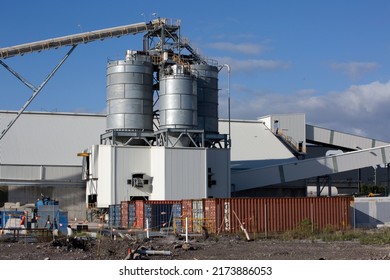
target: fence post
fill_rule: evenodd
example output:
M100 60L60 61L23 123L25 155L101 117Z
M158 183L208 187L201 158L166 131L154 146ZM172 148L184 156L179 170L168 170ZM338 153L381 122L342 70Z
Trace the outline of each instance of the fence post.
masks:
M265 229L265 238L269 237L268 236L267 229L267 204L265 201L264 208L264 213Z
M188 217L186 217L185 220L185 226L186 234L185 232L186 243L188 243Z
M149 219L146 219L146 230L147 238L149 238Z
M314 233L314 204L312 200L311 203L311 217L312 229L312 233Z

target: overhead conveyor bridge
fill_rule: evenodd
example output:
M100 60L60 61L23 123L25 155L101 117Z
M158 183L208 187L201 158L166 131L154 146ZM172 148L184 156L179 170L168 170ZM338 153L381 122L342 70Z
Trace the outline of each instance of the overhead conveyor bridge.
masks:
M76 46L90 42L129 35L133 35L144 32L149 33L155 33L162 36L161 32L172 32L178 30L180 25L180 21L172 22L174 21L162 18L152 20L148 23L138 23L116 27L87 32L50 39L3 48L0 48L0 65L4 66L9 71L24 84L33 91L32 95L22 107L19 111L17 115L0 134L0 141L25 110L57 71L72 53ZM3 60L9 58L35 52L40 52L44 50L55 49L66 46L71 47L65 56L49 74L45 80L39 86L35 86L6 64Z
M331 147L335 147L349 151L340 154L314 158L279 164L244 170L232 171L232 183L235 191L241 191L249 189L287 183L310 178L324 176L367 167L380 166L387 166L390 162L390 143L355 135L340 132L310 125L306 125L306 142L313 143Z
M353 150L358 150L371 148L389 145L390 143L369 138L345 133L316 126L306 124L306 139L307 143L318 144L344 149Z
M116 27L87 32L50 39L3 48L0 48L0 59L4 59L33 52L39 52L45 50L68 46L74 46L79 44L83 44L99 40L103 40L109 38L113 38L128 35L133 35L144 32L152 31L162 23L163 19L159 20L155 20L149 23L138 23Z
M312 159L300 160L290 163L263 167L239 171L232 173L232 182L235 186L235 191L240 191L254 188L286 183L318 176L321 176L373 166L386 165L390 162L390 145L385 146L349 152L341 154L316 158Z

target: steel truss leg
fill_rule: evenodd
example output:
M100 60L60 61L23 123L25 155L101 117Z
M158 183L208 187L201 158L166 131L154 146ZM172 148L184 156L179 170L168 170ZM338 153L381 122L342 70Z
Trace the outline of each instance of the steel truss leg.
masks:
M1 63L4 67L12 73L27 86L34 91L32 95L28 100L18 112L16 117L11 121L5 129L1 132L0 139L1 140L8 131L20 116L30 104L43 88L47 83L54 75L57 71L63 64L73 51L76 47L78 45L74 45L67 53L64 57L58 64L51 72L38 88L36 88L30 84L23 78L4 63L2 61Z

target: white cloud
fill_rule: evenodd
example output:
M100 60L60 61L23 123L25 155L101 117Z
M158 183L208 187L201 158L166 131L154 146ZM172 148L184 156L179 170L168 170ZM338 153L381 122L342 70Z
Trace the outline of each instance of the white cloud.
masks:
M235 86L231 102L231 114L232 118L243 119L255 119L260 116L271 114L286 113L305 113L307 122L315 125L348 133L356 134L373 138L385 141L390 141L390 82L382 83L377 81L363 85L354 85L342 92L333 92L326 95L318 95L313 92L309 95L305 96L299 92L287 96L283 94L272 92L261 92L252 90L250 93L246 87L246 93L240 94L239 87ZM224 117L224 113L226 109L226 102L222 100L220 101L221 117Z
M278 60L251 59L240 60L238 59L234 59L230 57L218 57L213 59L216 59L219 63L220 64L229 64L232 70L236 72L243 71L262 70L270 70L283 69L287 69L291 67L291 64L292 63Z
M212 48L220 50L227 51L244 54L259 54L264 51L264 47L258 44L243 43L235 44L227 42L216 42L218 43L213 43L209 45Z
M377 63L369 62L354 62L342 63L334 62L330 65L332 69L341 71L348 76L353 79L357 79L361 77L363 74L374 71L378 68L378 64Z
M299 94L297 95L304 96L309 96L313 95L317 93L317 90L313 89L302 89L297 92Z

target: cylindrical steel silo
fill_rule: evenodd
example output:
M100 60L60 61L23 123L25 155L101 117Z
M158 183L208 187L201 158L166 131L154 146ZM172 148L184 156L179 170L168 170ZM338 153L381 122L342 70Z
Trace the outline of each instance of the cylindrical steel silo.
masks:
M203 130L207 133L214 133L218 134L218 69L216 66L199 64L195 64L190 66L193 72L197 77L197 92L198 124L198 128Z
M164 70L160 77L159 105L160 121L160 129L174 128L183 129L193 129L197 128L197 86L196 79L184 66L178 65L174 65Z
M107 63L107 86L106 90L107 96L107 130L130 131L153 131L153 66L148 56L127 56L127 60L111 61Z

